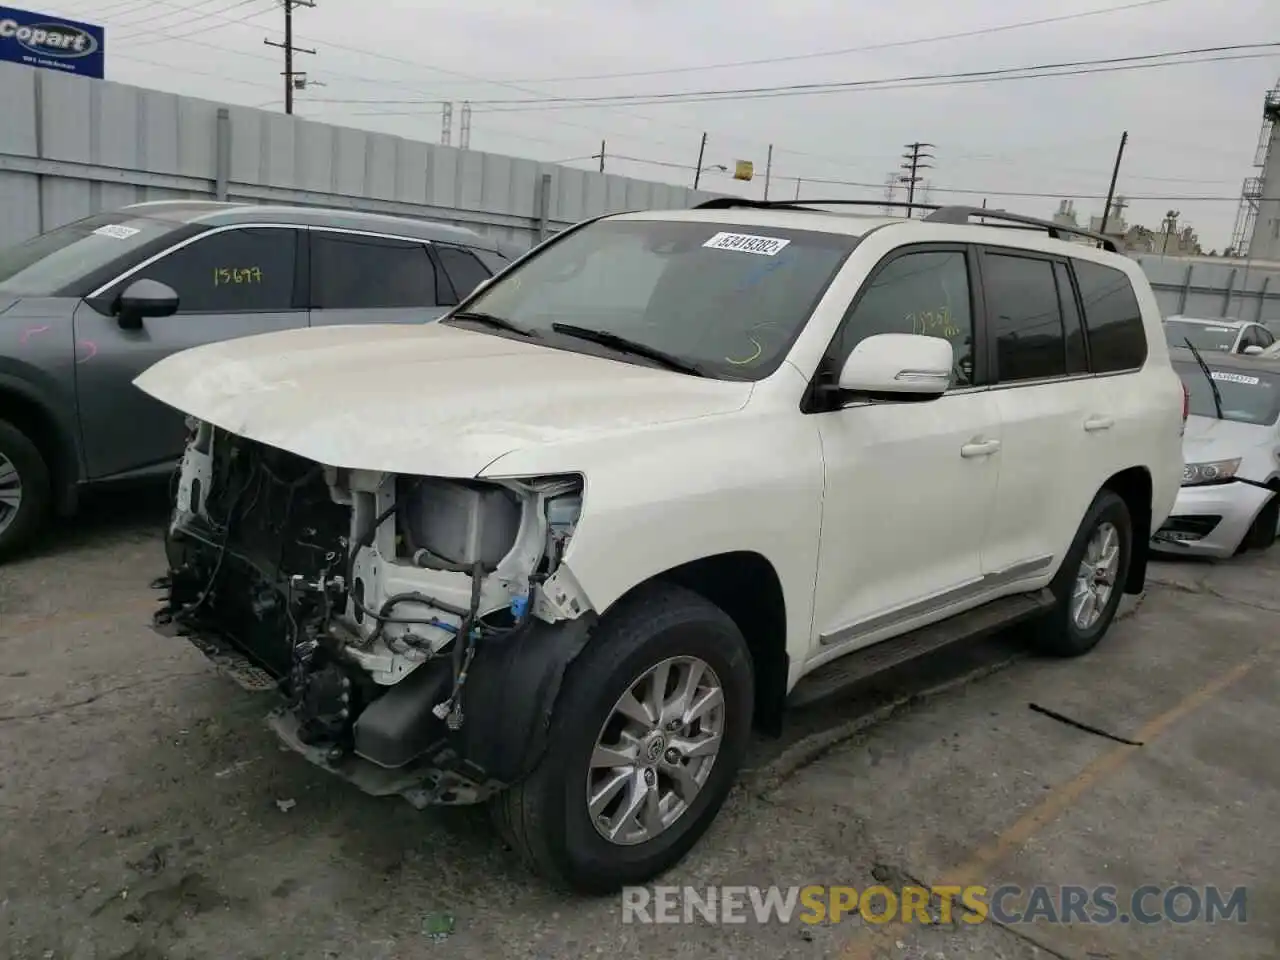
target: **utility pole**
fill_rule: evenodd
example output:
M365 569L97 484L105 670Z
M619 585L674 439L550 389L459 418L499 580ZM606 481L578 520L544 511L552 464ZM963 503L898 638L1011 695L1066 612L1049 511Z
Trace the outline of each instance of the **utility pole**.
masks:
M801 178L797 177L796 180L795 193L794 198L797 202L800 198Z
M599 162L599 172L604 174L605 170L606 141L602 139L600 151L598 155L591 155L593 159L598 158Z
M1120 166L1127 140L1128 132L1124 131L1120 140L1112 175L1108 191L1101 224L1100 233L1105 234L1110 214Z
M264 44L282 49L284 53L284 69L282 73L285 85L285 113L291 115L293 111L293 97L295 86L300 89L305 83L305 74L293 71L293 53L317 54L314 49L296 47L293 42L293 11L295 7L315 7L314 0L282 0L284 12L284 43L264 39Z
M462 107L460 123L460 127L459 148L463 150L469 149L471 136L471 105L469 101L464 101Z
M764 183L764 192L763 199L767 201L769 196L772 162L773 146L771 143L768 147L765 178Z
M916 185L921 179L920 172L933 166L925 161L934 157L925 149L935 147L931 143L914 142L906 145L906 151L902 156L904 161L901 165L901 169L908 171L907 175L900 176L898 181L907 185L907 204L914 203ZM911 219L913 212L909 205L906 210L907 217Z
M453 107L453 103L447 101L442 104L441 129L441 144L445 146L451 146Z
M707 140L708 136L706 132L702 133L693 187L694 190L699 189L700 177L702 170Z

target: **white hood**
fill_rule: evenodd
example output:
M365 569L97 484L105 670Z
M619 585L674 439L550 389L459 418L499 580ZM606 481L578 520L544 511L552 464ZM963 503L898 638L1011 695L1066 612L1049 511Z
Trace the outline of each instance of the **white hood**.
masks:
M316 327L235 339L181 351L153 365L133 382L147 394L187 414L231 432L328 465L417 475L474 476L498 457L521 448L740 410L751 394L751 383L710 380L438 324Z
M1189 463L1208 462L1246 456L1253 448L1267 442L1271 434L1271 428L1252 424L1193 415L1188 418L1183 441L1184 460Z

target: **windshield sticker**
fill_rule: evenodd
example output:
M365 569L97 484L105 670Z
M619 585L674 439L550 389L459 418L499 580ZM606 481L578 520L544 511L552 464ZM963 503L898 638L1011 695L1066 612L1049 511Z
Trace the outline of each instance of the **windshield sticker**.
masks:
M707 248L736 251L767 256L774 256L790 243L789 239L721 232L716 234L702 245Z
M1249 376L1234 373L1230 373L1219 371L1212 371L1212 379L1216 381L1230 382L1254 386L1259 385L1261 381L1259 377Z
M139 233L140 229L116 224L109 224L96 229L92 233L96 235L110 237L114 239L121 240L127 239Z

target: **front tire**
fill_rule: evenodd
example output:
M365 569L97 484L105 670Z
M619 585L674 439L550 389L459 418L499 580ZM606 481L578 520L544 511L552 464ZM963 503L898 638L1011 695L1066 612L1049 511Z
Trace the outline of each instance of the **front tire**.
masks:
M751 658L743 636L729 616L696 593L671 585L653 585L636 592L606 613L586 649L570 667L555 708L547 751L531 775L493 800L491 809L500 833L533 870L554 883L589 894L609 894L626 885L644 883L679 861L710 826L732 787L750 741L754 684Z
M36 445L18 428L6 421L0 419L0 563L25 547L39 531L48 515L51 501L51 491L49 470Z
M1277 528L1280 523L1280 493L1275 493L1259 513L1243 539L1240 552L1244 550L1265 550L1270 548L1277 538Z
M1079 656L1093 649L1109 629L1119 607L1132 556L1133 532L1131 516L1126 501L1111 490L1103 489L1094 499L1050 588L1058 602L1039 625L1035 638L1037 647L1045 654L1061 657Z

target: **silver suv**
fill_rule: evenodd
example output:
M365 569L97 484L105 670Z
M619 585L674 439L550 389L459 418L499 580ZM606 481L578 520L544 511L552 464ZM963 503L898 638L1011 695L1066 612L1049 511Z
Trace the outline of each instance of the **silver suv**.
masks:
M164 201L130 206L77 221L0 252L0 560L35 535L52 510L69 515L82 485L166 475L183 453L183 416L133 387L133 378L174 351L249 335L331 324L423 322L438 317L506 265L496 241L450 225L344 210L249 205L203 201Z

